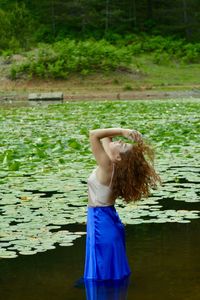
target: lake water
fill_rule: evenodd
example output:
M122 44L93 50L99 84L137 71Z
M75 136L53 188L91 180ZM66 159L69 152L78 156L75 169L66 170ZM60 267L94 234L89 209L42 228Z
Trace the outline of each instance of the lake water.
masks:
M84 288L83 286L77 284L77 280L81 277L83 273L85 249L85 235L75 241L73 246L69 247L63 247L57 246L56 249L33 255L21 255L16 258L0 260L0 289L1 299L11 300L49 300L53 299L62 300L80 300L85 299L93 300L97 299L112 300L134 299L145 300L160 300L183 299L198 300L200 293L200 261L199 257L200 249L200 241L199 237L200 227L199 219L186 224L171 223L157 224L148 224L128 225L125 227L126 231L126 236L127 252L132 273L128 281L119 285L115 283L111 283L106 286L95 286L90 284ZM69 225L63 227L72 231L85 231L85 225ZM200 208L199 203L196 203L196 209Z
M133 300L195 300L200 299L200 237L200 175L199 161L200 153L199 142L200 124L199 120L200 100L163 101L106 102L100 103L69 103L41 108L24 108L0 111L0 142L0 166L0 298L4 300L83 300ZM149 199L134 205L125 205L117 199L116 208L125 226L127 252L132 273L129 279L119 282L110 282L106 284L89 282L84 286L80 280L84 270L87 192L86 179L95 166L88 140L88 130L94 128L111 127L109 126L133 128L139 129L156 147L156 167L161 175L163 186L157 191L153 191Z

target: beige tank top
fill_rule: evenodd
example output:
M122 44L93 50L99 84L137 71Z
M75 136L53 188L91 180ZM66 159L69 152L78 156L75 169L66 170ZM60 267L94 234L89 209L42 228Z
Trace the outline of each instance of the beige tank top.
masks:
M115 200L111 199L111 187L114 171L114 164L111 177L111 180L109 186L105 185L100 183L97 178L96 173L97 168L93 170L93 171L90 175L87 182L88 182L88 206L96 207L99 206L108 206L113 205L115 204Z

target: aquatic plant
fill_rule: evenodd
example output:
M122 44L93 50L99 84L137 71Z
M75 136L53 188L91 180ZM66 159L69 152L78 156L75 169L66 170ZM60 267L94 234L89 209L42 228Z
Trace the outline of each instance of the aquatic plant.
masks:
M199 99L194 100L140 101L106 102L94 102L68 103L43 107L23 108L0 111L0 122L1 126L0 139L0 160L1 164L0 175L0 258L13 258L20 254L28 255L54 248L58 245L65 246L73 245L75 239L81 236L86 232L70 232L67 225L76 223L85 224L86 220L87 196L87 189L86 180L95 163L90 151L88 139L88 130L100 127L122 126L139 130L152 142L156 149L156 167L162 177L163 185L159 190L152 190L152 194L149 199L143 200L136 204L125 205L119 198L116 203L116 207L122 220L126 224L159 223L172 222L187 223L199 216L198 205L200 200L199 151L199 141L200 127L199 116L200 104Z

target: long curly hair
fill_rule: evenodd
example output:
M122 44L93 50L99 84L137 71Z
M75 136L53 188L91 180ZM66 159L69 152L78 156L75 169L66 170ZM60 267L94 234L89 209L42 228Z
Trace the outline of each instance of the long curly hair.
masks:
M132 145L131 150L120 154L121 160L115 164L115 169L111 186L112 190L112 196L114 199L118 197L122 197L125 201L127 203L139 200L143 197L148 197L150 193L150 188L156 188L161 181L160 176L156 172L153 165L154 157L154 150L150 146L143 142Z

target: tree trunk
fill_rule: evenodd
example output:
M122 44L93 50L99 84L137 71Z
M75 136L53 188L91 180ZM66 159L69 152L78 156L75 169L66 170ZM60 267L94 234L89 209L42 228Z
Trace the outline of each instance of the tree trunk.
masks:
M136 6L136 0L133 0L133 19L135 29L137 25L137 19Z
M185 32L187 39L190 39L192 34L191 29L189 23L188 13L187 6L187 0L182 0L183 16L185 28Z
M52 14L51 18L52 28L53 36L55 37L56 28L55 23L55 11L54 0L51 0L51 16Z
M109 0L106 0L106 10L105 25L105 34L108 30L109 26Z
M153 0L147 0L147 17L148 19L152 19L153 17Z

